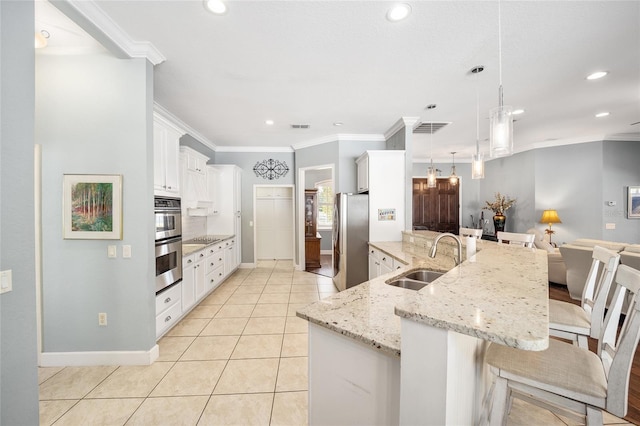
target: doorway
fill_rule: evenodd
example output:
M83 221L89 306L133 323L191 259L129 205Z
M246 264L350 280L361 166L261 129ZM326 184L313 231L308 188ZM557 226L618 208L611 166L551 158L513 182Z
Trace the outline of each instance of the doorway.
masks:
M294 206L293 201L294 185L254 185L254 258L256 262L260 260L289 260L293 262L294 252Z
M426 178L413 178L413 230L427 230L439 232L450 232L457 235L459 231L460 203L459 204L460 182L456 185L452 185L447 178L439 178L437 179L435 188L428 188Z

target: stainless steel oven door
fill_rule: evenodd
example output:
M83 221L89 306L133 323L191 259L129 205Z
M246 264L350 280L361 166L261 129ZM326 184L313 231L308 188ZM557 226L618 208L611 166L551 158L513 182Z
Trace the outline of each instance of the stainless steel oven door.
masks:
M172 210L155 210L155 220L156 232L155 241L159 240L181 236L181 213L179 209L178 211Z
M155 252L156 262L156 293L177 282L182 280L182 239L179 237L177 238L156 242Z

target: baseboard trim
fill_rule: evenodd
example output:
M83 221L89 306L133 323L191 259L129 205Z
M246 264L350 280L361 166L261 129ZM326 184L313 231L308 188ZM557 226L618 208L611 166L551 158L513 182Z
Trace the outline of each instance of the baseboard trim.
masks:
M110 365L151 365L159 356L159 348L157 344L147 351L98 351L76 352L43 352L41 356L40 367L85 366Z
M329 249L327 250L321 250L320 253L322 255L328 255L332 254L333 250Z
M240 269L252 269L256 267L256 264L254 263L241 263L239 266Z

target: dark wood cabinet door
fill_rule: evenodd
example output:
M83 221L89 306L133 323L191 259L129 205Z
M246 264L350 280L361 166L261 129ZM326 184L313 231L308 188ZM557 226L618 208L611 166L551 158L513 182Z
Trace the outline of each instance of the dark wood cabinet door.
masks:
M459 185L451 185L447 178L438 179L436 188L428 188L426 179L422 178L413 178L413 230L430 230L440 232L451 232L457 235L459 227Z

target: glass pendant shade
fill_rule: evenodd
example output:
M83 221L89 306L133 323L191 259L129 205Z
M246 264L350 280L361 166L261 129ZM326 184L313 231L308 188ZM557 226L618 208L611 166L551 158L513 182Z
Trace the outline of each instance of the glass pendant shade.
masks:
M484 160L483 155L480 151L472 156L472 179L484 179L485 175L484 174Z
M452 166L452 170L451 174L449 178L449 181L451 185L457 185L458 181L458 177L456 174L455 166L456 165Z
M429 188L433 188L437 187L436 182L437 184L436 177L437 179L435 167L431 166L429 168L428 166L427 177L427 187Z
M512 107L501 105L500 106L492 109L490 113L490 154L492 158L508 156L513 155L513 124Z

